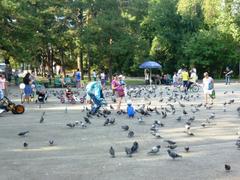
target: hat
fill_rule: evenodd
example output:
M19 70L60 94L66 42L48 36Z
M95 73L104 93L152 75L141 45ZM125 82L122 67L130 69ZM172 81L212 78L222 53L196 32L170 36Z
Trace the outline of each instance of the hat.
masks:
M132 105L132 101L131 100L127 100L127 105Z

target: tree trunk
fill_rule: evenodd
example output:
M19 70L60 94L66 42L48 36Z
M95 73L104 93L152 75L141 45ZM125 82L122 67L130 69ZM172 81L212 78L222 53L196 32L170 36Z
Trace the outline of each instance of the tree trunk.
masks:
M80 52L80 67L81 75L81 79L84 80L84 76L83 65L83 51L81 47Z
M111 84L112 78L112 55L110 53L109 64L109 76L108 76Z
M64 76L66 76L66 72L64 66L64 51L65 50L61 49L61 66Z
M92 60L91 57L92 59L91 52L92 51L88 51L88 63L87 64L88 68L87 66L88 72L88 80L91 81L91 64Z

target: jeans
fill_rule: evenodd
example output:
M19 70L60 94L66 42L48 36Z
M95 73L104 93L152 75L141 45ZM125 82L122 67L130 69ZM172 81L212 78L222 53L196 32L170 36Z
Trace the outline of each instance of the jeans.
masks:
M4 93L2 89L0 89L0 100L3 99L4 95Z
M94 114L98 111L102 104L101 100L97 99L95 95L91 93L88 93L88 94L92 100L94 104L91 111L91 114Z
M230 76L225 76L225 81L226 85L229 84L230 86Z

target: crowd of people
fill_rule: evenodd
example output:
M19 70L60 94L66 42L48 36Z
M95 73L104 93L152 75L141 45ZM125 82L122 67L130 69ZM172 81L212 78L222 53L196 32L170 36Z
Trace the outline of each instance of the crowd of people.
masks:
M182 68L173 74L172 79L169 74L164 74L157 76L155 76L155 80L160 84L171 84L176 87L180 85L184 87L184 91L187 95L188 90L192 85L197 83L198 77L196 68L192 68L189 72L186 68ZM92 104L97 104L98 109L101 105L101 102L103 98L103 93L101 92L105 89L108 78L107 74L104 73L104 71L98 73L93 69L92 76L93 81L89 83L86 87L86 91L88 96L88 100L92 100ZM117 111L121 111L121 105L124 98L126 94L126 84L124 80L124 76L120 74L114 74L112 77L112 81L110 85L112 92L112 100L117 103ZM203 93L204 93L205 105L212 104L215 97L214 85L214 81L212 77L205 71L204 76L202 83ZM23 87L24 97L23 102L30 102L34 87L36 78L33 70L32 72L25 75L23 79L24 89ZM0 99L6 95L7 95L7 83L8 83L3 74L0 74ZM74 72L72 77L66 76L70 79L73 78L76 83L76 88L78 89L85 86L81 83L82 77L81 73L79 69ZM230 83L230 78L233 72L228 66L224 72L226 85ZM144 71L146 85L149 84L151 78L148 70ZM66 83L63 77L61 81L62 83L62 87L65 87ZM67 86L66 93L71 91L70 86ZM93 93L93 92L97 86L98 92ZM170 81L171 83L167 82ZM130 103L127 104L130 105Z

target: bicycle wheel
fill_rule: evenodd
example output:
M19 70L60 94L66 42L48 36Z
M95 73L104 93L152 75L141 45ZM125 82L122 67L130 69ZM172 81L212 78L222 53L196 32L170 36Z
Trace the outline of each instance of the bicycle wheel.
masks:
M195 84L194 83L191 87L192 92L199 92L199 86Z

